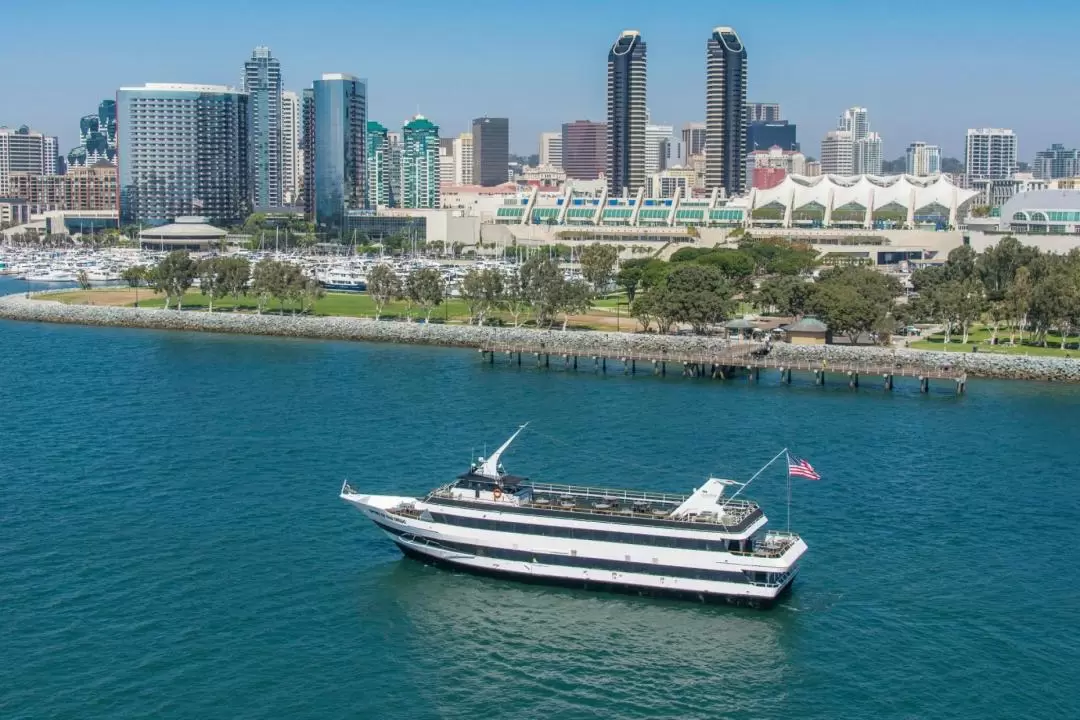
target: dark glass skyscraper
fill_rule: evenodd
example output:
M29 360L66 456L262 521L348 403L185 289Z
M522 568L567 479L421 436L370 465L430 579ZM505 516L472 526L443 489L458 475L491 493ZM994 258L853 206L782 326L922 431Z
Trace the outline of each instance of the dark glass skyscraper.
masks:
M103 160L116 164L116 103L114 99L102 100L99 105L97 114L86 115L80 119L80 146L71 150L67 156L68 167L87 167L95 165Z
M795 151L799 150L796 134L796 125L784 120L776 122L750 122L747 131L746 153L756 150L767 150L774 146L778 146L785 151Z
M248 158L248 94L224 86L179 84L148 84L143 86L120 88L117 94L117 124L120 194L120 214L122 223L164 224L180 216L205 216L215 223L241 223L251 212Z
M317 231L335 237L344 229L347 210L366 208L367 203L366 166L366 149L365 140L367 120L366 83L351 75L334 73L323 75L321 79L314 82L311 91L304 93L303 106L307 144L305 162L310 167L311 179L305 186L305 194L312 202L304 206L312 208Z
M746 113L747 55L746 50L735 30L729 27L716 27L707 43L706 134L706 189L725 188L729 197L742 193L746 148Z
M608 113L607 136L607 174L609 193L621 194L625 188L632 195L645 185L645 130L647 122L646 93L647 45L636 30L625 30L609 50L607 69L607 103Z
M473 182L481 186L492 187L506 183L509 178L508 170L509 158L509 118L499 118L483 117L472 120L473 148Z
M267 47L256 47L250 59L244 63L243 88L249 95L248 105L249 147L248 155L254 206L259 207L279 207L282 203L283 176L282 171L282 80L280 63Z

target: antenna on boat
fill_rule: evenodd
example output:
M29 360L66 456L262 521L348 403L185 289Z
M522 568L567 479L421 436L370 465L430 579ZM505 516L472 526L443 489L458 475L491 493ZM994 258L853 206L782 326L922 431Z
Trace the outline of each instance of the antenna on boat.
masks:
M499 468L499 460L501 456L508 448L514 440L529 424L525 423L518 428L494 453L484 459L483 464L477 472L479 475L496 480L500 477Z

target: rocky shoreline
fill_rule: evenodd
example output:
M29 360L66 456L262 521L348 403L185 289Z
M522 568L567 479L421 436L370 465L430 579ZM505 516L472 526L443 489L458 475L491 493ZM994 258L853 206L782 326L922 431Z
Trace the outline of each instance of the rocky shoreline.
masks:
M214 313L111 306L71 305L34 297L28 299L21 294L0 297L0 319L100 326L261 335L284 337L474 347L489 343L534 346L543 343L555 353L622 355L655 352L718 354L730 351L733 343L716 337L654 335L589 331L538 330L529 328L486 327L381 321L363 318L262 315L226 312ZM1080 382L1080 359L976 353L949 353L875 347L821 346L798 346L774 343L770 356L779 359L861 363L890 362L932 368L948 365L978 377L1073 382Z

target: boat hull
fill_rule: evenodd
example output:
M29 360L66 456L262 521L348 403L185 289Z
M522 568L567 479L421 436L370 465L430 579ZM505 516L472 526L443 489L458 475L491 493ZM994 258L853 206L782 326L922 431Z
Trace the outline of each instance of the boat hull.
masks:
M322 284L325 290L339 292L352 292L359 293L364 292L368 289L366 283L348 283L350 284L327 282L323 282Z

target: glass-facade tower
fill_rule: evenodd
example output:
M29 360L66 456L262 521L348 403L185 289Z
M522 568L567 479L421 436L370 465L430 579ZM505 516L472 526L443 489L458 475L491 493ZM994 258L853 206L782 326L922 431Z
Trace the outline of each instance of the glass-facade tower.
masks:
M267 47L256 47L250 59L245 62L243 74L243 90L248 93L249 160L254 206L264 208L282 206L284 178L282 170L282 80L280 63Z
M403 207L432 209L440 207L440 185L439 128L426 118L419 115L403 126L402 182L403 186Z
M117 94L117 125L121 223L164 224L180 216L203 216L219 224L241 223L251 211L248 157L248 94L225 86L180 84L147 84L143 86L120 88Z
M116 103L114 99L105 99L99 105L97 114L86 115L80 119L80 146L71 150L67 156L68 167L83 167L92 166L104 160L116 165L116 149L117 145L116 134L117 123L116 112Z
M648 112L646 106L646 73L647 45L636 30L623 31L609 51L607 67L607 107L608 111L607 144L608 189L611 194L622 194L625 189L632 197L646 182L646 129Z
M742 193L746 152L747 90L747 52L735 30L729 27L716 27L707 42L706 130L706 189L724 188L730 197Z
M394 207L393 188L390 173L390 152L388 131L386 127L375 121L368 121L366 128L366 154L368 190L367 195L368 204L372 207Z
M347 211L367 207L366 164L366 150L365 141L367 118L366 83L351 75L334 73L325 75L313 83L311 98L313 158L305 162L312 162L313 186L304 189L313 195L314 220L318 232L327 233L332 237L340 235L344 228Z

